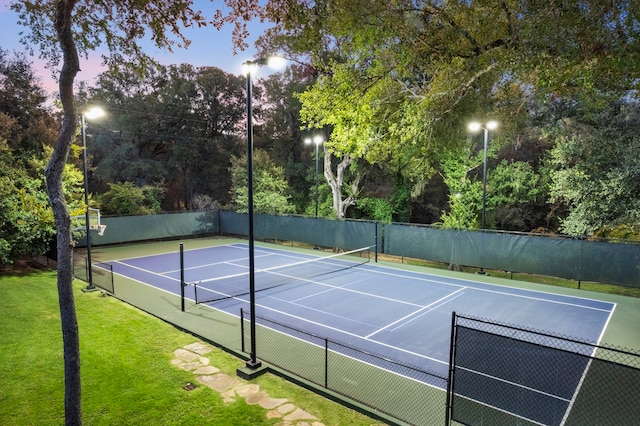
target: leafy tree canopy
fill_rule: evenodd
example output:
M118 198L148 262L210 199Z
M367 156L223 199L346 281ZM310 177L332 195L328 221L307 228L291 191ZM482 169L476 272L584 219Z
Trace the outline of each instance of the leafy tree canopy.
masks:
M124 59L134 59L142 70L153 60L141 49L141 42L149 38L156 46L173 51L174 48L184 48L190 46L190 41L183 33L185 28L212 25L219 29L226 24L231 24L234 28L232 34L234 45L241 50L248 46L245 40L248 34L246 22L259 15L257 0L225 0L218 5L212 4L203 11L197 8L194 0L160 0L150 1L128 0L107 0L98 2L74 0L62 2L74 18L70 28L78 53L86 57L93 51L106 46L106 52L103 56L103 61L113 70L117 70ZM37 50L41 57L48 61L53 71L63 58L55 25L57 1L41 0L12 2L11 8L18 13L21 25L28 27L30 31L24 38L31 53Z
M550 151L547 164L550 169L551 191L550 203L566 204L569 213L562 221L560 230L566 234L578 236L590 236L598 233L606 235L609 230L627 224L637 227L640 222L640 158L638 154L640 147L640 130L637 125L640 120L640 109L637 102L620 102L612 105L600 118L599 123L606 123L594 128L587 120L577 118L563 120L557 123L548 136L555 141L554 148Z
M255 150L253 174L254 182L254 212L269 214L285 214L292 213L296 210L289 202L289 198L286 194L288 185L285 179L282 167L276 166L267 153L262 150ZM237 206L237 211L246 212L248 208L247 158L244 154L242 157L233 157L230 172L232 176L233 185L231 190L233 203Z
M46 95L44 90L39 84L31 63L27 59L24 54L12 53L0 48L0 136L6 139L8 146L13 152L17 160L28 161L32 155L44 156L44 146L53 146L55 141L57 121L49 109L45 107Z
M147 68L144 78L139 78L133 69L123 66L119 77L107 72L99 76L97 85L82 94L86 102L108 105L108 116L99 123L92 123L89 150L95 170L92 176L92 187L104 191L108 183L128 181L140 186L162 181L165 185L165 211L192 207L192 197L198 194L208 194L221 202L227 202L231 180L227 173L231 155L240 153L240 138L245 130L242 124L245 114L244 90L245 79L225 72L215 67L196 67L186 64L168 66L154 65Z
M100 197L100 204L103 214L120 215L145 215L157 213L160 209L160 205L162 198L162 189L156 186L146 185L148 186L139 187L130 182L126 182L118 184L109 184L110 189Z
M551 99L560 96L578 96L592 104L604 97L617 98L638 86L637 70L640 63L639 14L638 0L567 2L510 1L497 2L413 1L363 1L327 0L294 3L283 0L270 0L266 6L266 13L277 25L259 41L264 52L280 49L297 60L314 66L319 76L317 84L301 96L303 121L312 127L330 126L333 131L328 146L337 153L349 153L372 162L384 163L418 182L434 173L438 158L449 150L458 148L463 141L464 123L471 118L502 118L505 135L527 121L532 97Z
M45 165L52 151L57 123L56 118L45 105L46 97L42 88L35 77L33 67L23 54L13 54L0 48L0 264L12 263L24 256L48 252L51 239L55 234L53 216L47 200L43 176ZM82 207L82 173L72 165L66 165L63 175L63 190L69 201L69 207L72 212Z

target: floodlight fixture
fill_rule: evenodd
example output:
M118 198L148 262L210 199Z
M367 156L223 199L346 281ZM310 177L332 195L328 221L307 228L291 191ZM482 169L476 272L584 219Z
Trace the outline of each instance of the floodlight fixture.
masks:
M242 71L245 76L249 76L255 73L260 66L266 65L270 68L275 70L279 70L283 69L286 64L286 59L278 56L271 56L267 57L262 57L252 60L245 61L242 65Z
M482 174L483 186L482 210L481 223L481 229L485 230L486 210L486 186L487 164L487 153L490 135L490 131L498 128L498 122L494 120L490 120L483 124L476 121L469 123L467 127L470 132L475 133L482 129L484 134L483 164L483 176ZM479 274L484 274L484 270L481 266Z
M85 118L89 120L93 120L99 118L100 118L106 115L106 112L102 108L98 106L94 106L87 109L82 113Z
M318 187L319 165L319 146L324 142L324 138L321 134L317 134L312 138L308 137L304 139L305 144L315 144L315 217L318 218L318 202L319 194Z

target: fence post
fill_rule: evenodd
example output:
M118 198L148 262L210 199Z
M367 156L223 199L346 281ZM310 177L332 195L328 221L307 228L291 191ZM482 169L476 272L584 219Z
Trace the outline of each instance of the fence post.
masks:
M244 334L245 336L244 329L244 317L243 308L240 308L240 319L241 325L240 323L241 335L241 350L243 353L247 353L245 351L245 343Z
M181 311L184 312L185 310L185 295L184 266L184 244L180 242L180 275L181 307Z
M328 388L328 342L328 338L325 337L325 376L324 385L325 389Z
M374 221L375 231L375 261L377 264L378 260L378 254L381 249L379 242L379 225L380 225L378 221Z
M115 283L113 271L113 265L111 264L109 264L109 268L111 281L111 285L112 291L114 295L116 294L115 289Z
M457 316L455 311L452 312L450 344L449 364L449 368L447 384L446 401L446 407L445 426L449 426L450 424L452 404L453 380L455 343L456 335L456 320Z

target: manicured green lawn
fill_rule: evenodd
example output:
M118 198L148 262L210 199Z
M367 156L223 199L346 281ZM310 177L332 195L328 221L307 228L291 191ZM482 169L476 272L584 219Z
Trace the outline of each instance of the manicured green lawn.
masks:
M195 381L193 374L170 365L174 350L197 341L195 337L182 332L158 319L110 297L101 297L100 292L84 293L80 291L84 283L76 282L76 302L81 340L83 418L86 425L275 425L283 420L266 418L266 409L246 404L242 398L231 404L224 403L219 394L204 386L188 392L181 388L187 383ZM0 425L59 425L64 423L64 382L61 335L55 272L46 271L0 276L0 348ZM274 398L290 398L293 403L316 416L326 425L373 425L375 421L270 374L265 374L255 381ZM216 348L209 356L213 365L230 375L235 375L236 368L242 365L242 361Z

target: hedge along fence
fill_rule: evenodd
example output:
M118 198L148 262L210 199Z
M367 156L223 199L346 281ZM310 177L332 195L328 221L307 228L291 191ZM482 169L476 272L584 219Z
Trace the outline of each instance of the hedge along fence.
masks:
M392 223L384 225L376 222L352 220L334 220L295 216L275 216L258 214L254 216L254 234L256 238L298 242L350 249L377 245L378 251L391 255L431 261L515 272L552 276L579 281L591 281L640 288L640 244L582 240L562 237L503 232L440 229L422 225ZM102 217L102 223L108 226L102 237L92 230L91 245L102 245L206 235L248 235L248 215L234 212L195 212L125 217ZM84 239L77 245L84 246Z

